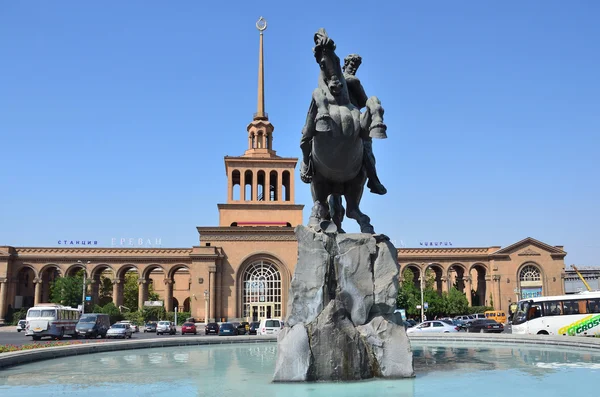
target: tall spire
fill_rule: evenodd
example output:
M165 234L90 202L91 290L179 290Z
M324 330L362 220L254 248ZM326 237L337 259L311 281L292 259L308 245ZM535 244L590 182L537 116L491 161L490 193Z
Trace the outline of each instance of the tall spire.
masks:
M263 50L263 32L267 27L267 23L265 19L261 16L257 22L256 21L256 26L260 33L259 40L259 59L258 82L258 91L257 112L254 116L254 120L264 119L268 120L268 116L265 112L264 99L264 73Z

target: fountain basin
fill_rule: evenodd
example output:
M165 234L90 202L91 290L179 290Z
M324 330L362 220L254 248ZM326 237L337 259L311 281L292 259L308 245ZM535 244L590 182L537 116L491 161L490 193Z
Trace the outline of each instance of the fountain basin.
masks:
M103 352L95 354L85 354L8 367L0 372L0 394L7 395L31 396L60 394L65 395L107 396L126 391L128 395L156 395L241 396L312 396L316 397L337 395L352 396L464 396L481 394L502 396L513 393L530 397L543 396L561 396L588 392L595 389L595 381L600 373L600 344L597 340L569 337L557 338L474 335L454 336L411 337L415 364L416 379L380 380L340 383L272 383L277 345L271 341L254 338L252 343L229 343L243 340L239 337L226 338L164 338L161 343L177 343L186 345ZM209 345L206 339L216 344ZM76 345L80 349L85 345Z

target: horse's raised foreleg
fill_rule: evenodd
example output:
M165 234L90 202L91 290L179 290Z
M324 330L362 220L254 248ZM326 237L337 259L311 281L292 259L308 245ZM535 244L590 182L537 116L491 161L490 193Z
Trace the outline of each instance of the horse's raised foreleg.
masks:
M387 127L383 121L384 110L379 99L375 96L372 96L366 100L366 111L361 114L361 126L364 130L369 132L370 137L378 139L384 139L388 137L386 133Z
M315 128L317 132L329 132L333 129L331 125L332 121L331 117L329 113L329 104L327 98L325 94L321 88L316 88L313 92L312 97L317 109L316 117L315 118L316 126Z
M366 176L364 169L361 169L361 171L355 178L344 185L344 196L346 200L346 216L356 220L360 227L361 233L375 234L374 229L370 222L370 218L365 214L360 211L359 205L362 197Z

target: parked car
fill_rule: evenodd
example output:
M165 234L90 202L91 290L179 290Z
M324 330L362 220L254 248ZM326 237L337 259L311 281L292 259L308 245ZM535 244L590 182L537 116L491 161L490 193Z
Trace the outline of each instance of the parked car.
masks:
M197 329L195 324L190 322L187 322L183 324L181 328L181 334L183 335L187 333L193 333L195 336L197 333Z
M240 325L237 326L237 331L238 335L243 335L248 334L250 326L249 322L241 322Z
M237 335L237 330L232 323L222 323L219 327L218 335L221 336L230 336Z
M411 328L418 324L417 323L415 320L411 319L408 319L404 321L404 323L406 328Z
M108 330L106 336L107 339L114 338L131 338L133 333L131 328L129 324L125 323L114 323Z
M157 323L153 321L149 322L147 322L144 327L144 332L156 332L157 328Z
M119 322L122 323L129 324L132 330L132 332L139 332L139 327L131 322L132 321L126 320L121 321Z
M499 323L494 320L488 319L477 319L467 325L466 331L469 332L492 333L500 333L504 331L504 328L503 324Z
M477 320L478 319L485 319L487 318L485 314L486 313L477 313L472 315L473 319Z
M470 315L462 315L454 317L454 319L461 320L467 322L475 319L474 318L474 317Z
M248 334L251 335L256 335L260 325L260 322L256 321L257 322L251 322L248 330Z
M26 320L19 320L17 326L16 325L16 330L19 332L24 331L26 326Z
M446 333L457 332L459 331L459 327L445 323L445 322L435 320L433 321L426 321L411 328L407 329L407 334L428 333Z
M282 322L278 319L262 319L259 326L258 334L263 335L276 335L280 332L283 327Z
M502 324L507 322L507 316L505 312L501 310L496 311L496 310L492 311L487 311L484 313L487 319L491 319L497 321L497 322Z
M219 333L219 326L217 323L213 322L214 323L209 323L205 325L205 335L214 334L214 335L218 335Z
M157 335L161 335L166 333L171 335L175 335L176 333L176 328L173 322L167 321L159 321L157 325L156 331Z
M98 313L89 313L85 314L82 314L75 328L77 336L88 338L87 337L97 338L99 336L103 337L102 338L106 337L107 333L110 328L110 318L108 314Z

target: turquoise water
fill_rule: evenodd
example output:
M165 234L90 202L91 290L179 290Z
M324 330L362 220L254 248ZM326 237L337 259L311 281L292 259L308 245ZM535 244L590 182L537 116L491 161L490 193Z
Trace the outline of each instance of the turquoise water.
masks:
M0 396L100 396L104 397L122 394L128 396L205 396L218 397L283 396L287 397L380 396L417 397L436 396L445 397L462 396L512 396L543 397L574 395L597 395L595 386L600 375L600 354L562 348L510 347L502 345L478 345L458 343L440 345L413 342L416 379L384 380L330 384L323 383L277 384L271 383L276 353L276 343L183 347L134 350L69 357L39 362L0 370Z

